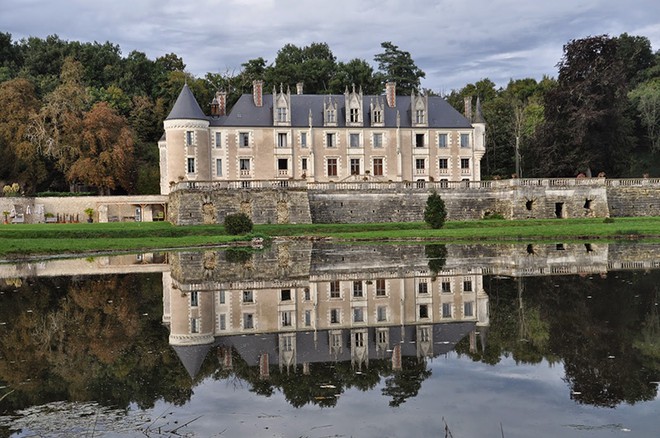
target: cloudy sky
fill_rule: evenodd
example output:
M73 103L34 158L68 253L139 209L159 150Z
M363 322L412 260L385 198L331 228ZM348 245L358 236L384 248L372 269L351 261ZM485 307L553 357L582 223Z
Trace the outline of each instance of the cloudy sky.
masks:
M427 74L421 85L437 92L448 92L487 77L504 87L510 78L556 76L556 65L562 54L562 46L571 39L600 34L618 35L624 32L649 37L654 51L660 49L660 7L656 0L557 0L549 1L519 0L332 0L328 1L306 0L122 0L104 1L82 0L0 0L0 31L11 33L15 40L30 36L45 37L54 33L67 40L110 42L120 45L124 56L133 50L143 51L152 59L172 51L181 56L192 74L202 76L207 72L239 72L243 62L258 57L273 61L278 50L288 42L303 47L313 42L327 42L339 61L361 58L373 63L373 56L381 51L380 42L389 41L410 53L415 61Z

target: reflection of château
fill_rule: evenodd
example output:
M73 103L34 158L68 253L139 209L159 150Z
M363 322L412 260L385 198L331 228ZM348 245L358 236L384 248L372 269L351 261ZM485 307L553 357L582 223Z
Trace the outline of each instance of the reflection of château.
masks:
M302 364L305 370L312 362L349 361L357 367L366 366L371 358L391 358L394 370L401 366L401 356L433 357L452 350L454 344L478 327L488 325L488 301L480 274L431 273L421 246L392 247L388 249L349 247L338 252L336 247L292 248L287 244L280 244L262 253L252 255L250 260L233 263L221 260L226 254L209 252L205 254L179 253L172 256L172 276L164 274L165 321L171 326L170 342L177 350L190 373L195 373L212 343L235 348L249 365L260 364L262 371L267 372L267 364L288 368ZM192 272L193 279L179 276ZM367 260L362 251L370 252ZM407 253L408 261L400 257Z

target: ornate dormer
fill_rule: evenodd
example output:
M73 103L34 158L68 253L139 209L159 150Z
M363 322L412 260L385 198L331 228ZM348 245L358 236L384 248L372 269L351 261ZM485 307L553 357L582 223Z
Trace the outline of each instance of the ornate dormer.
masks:
M346 122L346 126L363 126L362 89L360 86L359 92L356 92L354 83L352 87L352 92L349 93L348 87L346 87L345 94Z
M291 126L291 96L289 86L284 94L281 83L280 85L280 90L278 94L275 88L273 88L273 122L274 126Z
M428 96L422 95L416 95L413 89L411 96L411 107L412 127L428 127Z
M324 122L324 126L337 127L337 101L330 96L326 100L324 97L324 107L323 112Z
M371 98L370 107L370 111L371 127L384 127L384 103L381 97L376 97L375 99Z

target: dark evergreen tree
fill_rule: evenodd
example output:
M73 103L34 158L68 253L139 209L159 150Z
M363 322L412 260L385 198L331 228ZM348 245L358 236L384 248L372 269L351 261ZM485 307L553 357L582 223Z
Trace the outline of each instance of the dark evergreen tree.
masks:
M444 202L437 192L433 191L433 193L428 197L425 210L424 211L424 221L432 227L430 228L437 229L442 228L446 220L447 214Z

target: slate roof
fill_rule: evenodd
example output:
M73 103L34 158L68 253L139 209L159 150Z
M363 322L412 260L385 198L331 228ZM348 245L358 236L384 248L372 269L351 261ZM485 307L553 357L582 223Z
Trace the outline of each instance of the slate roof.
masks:
M273 127L273 95L268 94L263 95L263 107L255 107L252 94L243 94L226 117L207 117L212 126L251 127ZM344 128L346 118L345 95L291 95L291 127L305 127L309 125L308 117L311 108L313 127L324 127L323 116L324 101L329 97L337 103L337 128ZM380 99L384 104L384 127L396 127L396 113L400 113L400 127L405 128L412 128L411 96L397 96L396 101L397 105L393 109L386 105L385 96L363 96L362 105L364 128L372 127L369 119L371 99ZM471 123L442 97L430 96L428 100L428 128L472 128Z
M205 115L187 84L185 84L166 120L183 119L195 119L208 120L208 116Z

